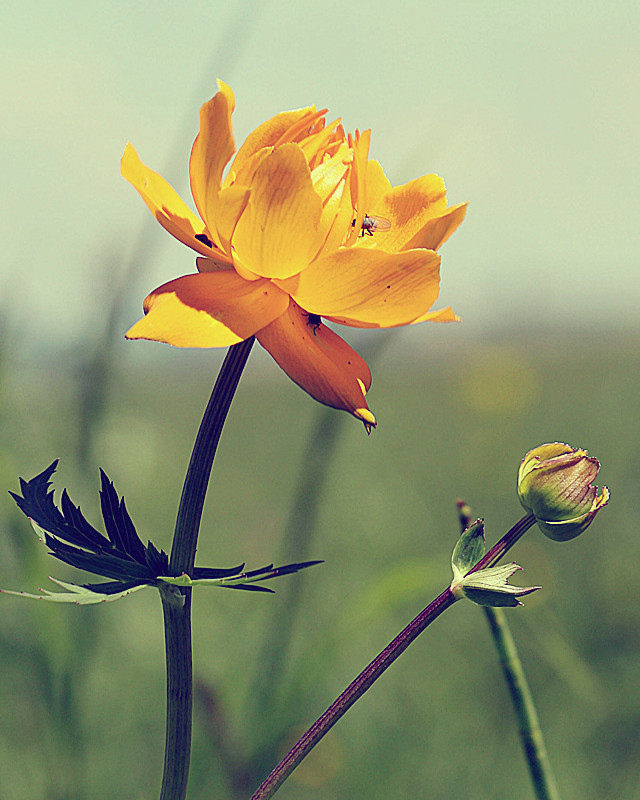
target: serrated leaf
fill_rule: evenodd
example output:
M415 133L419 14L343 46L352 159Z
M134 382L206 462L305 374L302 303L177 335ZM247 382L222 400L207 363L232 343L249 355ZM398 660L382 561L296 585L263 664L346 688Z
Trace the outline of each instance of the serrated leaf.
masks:
M102 469L100 498L102 515L107 536L101 534L86 521L79 508L72 503L65 489L61 497L61 510L56 506L50 480L57 466L57 461L30 481L20 480L22 495L11 493L19 507L29 518L39 538L56 558L72 566L112 579L103 583L67 584L51 578L68 592L50 592L41 588L42 595L0 589L12 595L59 602L86 604L115 600L147 585L162 587L161 580L167 585L180 586L212 585L263 592L272 592L268 588L251 584L298 571L321 562L313 561L294 563L276 567L271 564L255 570L244 571L244 563L231 568L193 567L192 576L168 576L169 558L165 552L156 548L150 541L144 546L127 511L124 499L119 497L113 484Z
M117 549L122 551L141 564L146 566L145 549L143 544L138 535L126 508L124 497L119 499L113 484L104 471L100 468L101 482L101 489L100 493L101 509L106 531L111 541Z

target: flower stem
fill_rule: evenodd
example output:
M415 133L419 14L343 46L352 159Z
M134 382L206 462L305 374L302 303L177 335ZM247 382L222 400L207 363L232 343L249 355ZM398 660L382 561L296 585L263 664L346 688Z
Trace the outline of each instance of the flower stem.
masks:
M504 612L502 608L483 607L498 654L503 673L509 690L519 726L519 731L537 800L561 800L549 760L533 699L519 655ZM515 541L530 527L529 515L521 520L507 535ZM463 531L471 524L472 519L469 507L464 502L459 502L460 521ZM491 566L498 559L494 557ZM472 571L477 571L477 564Z
M167 700L165 758L160 800L183 800L186 796L190 756L192 717L191 593L191 588L169 587L161 593L164 615L167 682ZM173 576L191 572L194 565L199 527L213 460L230 405L254 341L252 337L230 348L219 373L197 435L184 483L176 521L170 560L170 572Z
M306 732L274 769L251 797L250 800L267 800L272 797L293 770L349 709L391 665L425 628L457 600L448 587L415 618L405 628L364 670L331 705L324 713ZM474 572L485 567L494 565L519 539L535 522L533 515L529 514L516 523L483 558L469 572Z
M213 460L230 405L255 339L250 338L230 348L224 361L214 387L197 435L184 483L177 516L170 560L170 567L173 574L189 573L194 566L198 532Z
M504 611L500 608L484 607L484 611L487 618L519 725L519 732L537 800L560 800L560 796L550 763L534 702L515 643L508 626Z
M485 568L495 566L505 553L514 546L517 541L537 522L533 514L529 513L520 519L485 555L468 573L474 573Z
M288 776L310 751L348 710L401 654L421 632L445 610L457 600L450 589L446 589L409 624L365 669L306 732L269 775L252 796L250 800L265 800L270 799Z

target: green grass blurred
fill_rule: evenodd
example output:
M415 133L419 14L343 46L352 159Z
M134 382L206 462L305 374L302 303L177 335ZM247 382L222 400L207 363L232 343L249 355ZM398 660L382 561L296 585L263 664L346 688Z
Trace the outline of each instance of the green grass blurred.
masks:
M637 680L640 621L635 583L640 547L634 512L638 501L640 358L637 337L622 334L549 332L533 341L507 334L472 342L444 336L438 330L432 352L409 338L368 335L374 382L369 398L381 425L371 438L348 416L321 408L299 390L262 353L253 353L224 432L205 511L198 554L200 565L229 566L246 560L248 567L303 557L325 559L323 566L273 582L276 596L208 589L194 591L196 713L190 800L248 797L295 732L311 723L350 681L449 581L449 554L458 534L455 500L462 496L485 521L490 545L522 514L515 493L515 472L525 451L545 441L561 440L587 449L603 463L598 483L610 486L613 499L584 536L568 543L553 543L533 529L512 553L525 570L518 582L545 587L508 614L533 690L562 797L635 799L640 791L637 755L640 709ZM1 800L141 800L157 796L162 768L164 713L164 660L160 603L154 592L146 591L101 607L50 606L3 596L0 630L0 794ZM6 493L60 456L55 488L65 487L97 526L98 465L103 467L123 495L142 538L168 549L188 454L221 357L217 355L143 346L153 353L151 364L118 357L110 369L105 400L79 434L81 383L75 359L15 369L6 353L0 410L0 586L33 592L49 575L76 581L80 576L48 556ZM422 635L338 725L280 791L282 800L352 798L532 798L514 720L482 613L469 603L458 603ZM335 449L325 452L320 444L335 433ZM278 637L291 622L293 635ZM299 490L310 475L311 490Z

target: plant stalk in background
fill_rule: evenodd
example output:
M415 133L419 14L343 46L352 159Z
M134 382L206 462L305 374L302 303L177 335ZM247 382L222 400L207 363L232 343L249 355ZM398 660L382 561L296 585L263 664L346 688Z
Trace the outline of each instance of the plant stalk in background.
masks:
M537 800L560 800L557 784L552 770L532 694L504 610L499 607L484 606L483 611L488 622L518 722L518 727L526 761L528 765L535 794ZM461 526L463 531L469 527L472 521L470 509L465 503L460 502L458 506Z

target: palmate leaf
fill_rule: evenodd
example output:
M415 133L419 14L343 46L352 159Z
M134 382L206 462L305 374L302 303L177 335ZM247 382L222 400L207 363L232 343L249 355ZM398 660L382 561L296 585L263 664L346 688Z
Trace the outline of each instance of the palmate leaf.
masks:
M36 531L56 558L75 567L118 580L133 580L143 584L154 580L157 574L168 570L168 556L151 545L145 548L136 531L125 505L124 498L120 499L107 475L101 469L101 508L107 537L100 533L86 520L79 507L72 503L65 489L61 496L60 510L55 506L53 491L50 487L50 480L58 464L57 459L45 470L30 481L20 480L22 495L11 493L20 509L29 517Z
M192 575L169 576L169 558L165 552L156 548L150 540L145 547L138 535L123 498L119 498L113 484L101 469L100 501L106 536L101 533L86 520L79 507L72 503L66 491L62 492L59 509L55 504L50 482L57 466L57 461L30 481L20 480L22 495L11 493L20 509L28 516L40 540L57 559L77 568L112 579L106 582L81 584L67 583L50 578L67 592L51 592L41 588L41 595L0 589L4 594L62 603L89 604L116 600L146 586L159 587L163 585L188 586L207 585L266 592L273 590L255 583L294 572L322 562L316 561L302 562L275 567L271 564L256 570L244 571L245 563L229 568L194 567Z

